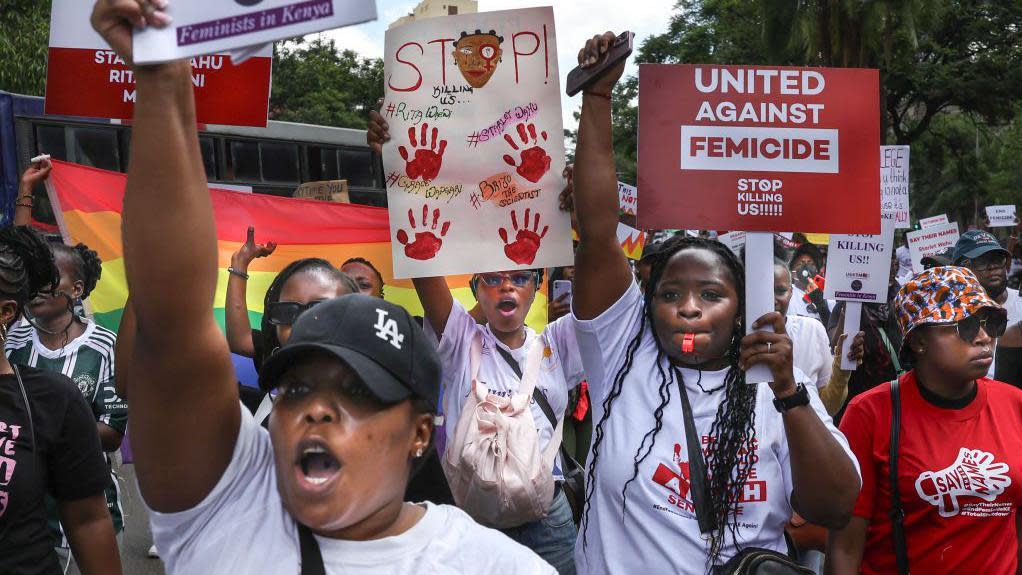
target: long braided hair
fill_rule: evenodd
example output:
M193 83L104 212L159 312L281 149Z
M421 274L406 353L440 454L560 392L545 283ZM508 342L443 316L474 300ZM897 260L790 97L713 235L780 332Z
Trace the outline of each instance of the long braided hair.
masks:
M674 255L686 250L708 250L721 259L733 278L738 299L739 326L735 328L726 356L730 364L724 382L724 399L719 406L709 434L713 439L713 447L706 456L710 511L715 521L715 530L712 535L708 563L717 563L724 546L727 533L737 545L738 517L736 511L743 486L752 466L751 451L755 441L755 410L757 387L745 384L745 374L738 366L741 336L743 331L745 278L743 265L730 249L714 240L676 236L667 240L652 259L650 279L645 288L643 302L643 320L635 336L628 344L624 363L615 376L610 390L602 404L603 414L596 427L586 485L585 504L585 521L583 525L583 546L587 545L588 514L595 487L596 469L605 432L604 428L611 415L613 404L621 394L624 381L633 366L635 355L647 330L657 345L657 366L660 382L658 391L661 402L654 412L655 426L643 436L633 458L633 474L622 489L622 516L626 510L628 486L637 478L640 464L650 455L663 425L663 413L671 401L672 389L682 374L671 367L655 328L652 310L654 295L668 263Z
M0 295L14 300L18 307L19 313L24 309L28 302L38 294L53 291L59 283L59 275L50 245L33 229L23 226L10 226L0 228Z

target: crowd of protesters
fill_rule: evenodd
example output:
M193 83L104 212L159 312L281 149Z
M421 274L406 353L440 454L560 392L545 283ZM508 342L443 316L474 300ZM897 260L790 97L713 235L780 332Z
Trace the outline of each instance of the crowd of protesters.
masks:
M612 95L625 63L613 66L583 91L576 156L562 198L578 234L574 267L474 274L472 309L455 299L443 276L413 280L425 314L420 319L385 299L384 275L367 258L294 260L277 275L264 295L262 324L251 327L246 293L250 262L274 253L273 237L257 244L253 228L228 268L225 332L210 307L217 280L216 232L198 141L189 66L179 62L138 69L130 169L122 216L129 298L118 333L97 326L81 305L101 280L102 261L88 246L50 243L29 227L33 187L49 177L46 162L30 166L21 183L14 225L0 230L0 402L0 574L64 573L72 560L84 574L121 573L124 523L118 498L118 448L130 428L135 470L158 552L169 573L483 573L604 574L641 573L1016 574L1019 570L1018 509L1022 499L1022 389L1022 297L1008 283L1015 240L1004 247L989 231L969 230L950 251L928 257L915 275L904 245L892 255L887 300L862 305L859 332L843 334L846 304L824 299L825 247L802 241L775 243L774 311L746 318L744 257L714 239L680 233L646 245L638 262L628 262L616 236L619 214L611 123ZM131 1L99 0L92 18L96 31L130 64L132 26L167 24L161 8ZM540 294L569 283L568 291L546 300L549 322L540 334L524 323ZM231 352L254 359L259 390L237 384ZM591 67L607 54L613 33L588 39L577 58ZM378 151L390 137L386 120L371 111L367 143ZM770 370L770 383L747 384L746 371L757 364Z

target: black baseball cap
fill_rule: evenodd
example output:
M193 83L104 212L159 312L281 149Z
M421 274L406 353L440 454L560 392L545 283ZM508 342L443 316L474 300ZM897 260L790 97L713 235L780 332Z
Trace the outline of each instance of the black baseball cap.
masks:
M326 353L342 361L357 374L374 396L384 403L395 403L414 396L426 399L433 405L438 404L440 384L440 362L436 351L419 326L405 309L382 299L361 294L349 294L320 303L302 314L294 324L288 342L272 354L262 365L259 376L259 385L265 391L269 391L285 371L310 352Z

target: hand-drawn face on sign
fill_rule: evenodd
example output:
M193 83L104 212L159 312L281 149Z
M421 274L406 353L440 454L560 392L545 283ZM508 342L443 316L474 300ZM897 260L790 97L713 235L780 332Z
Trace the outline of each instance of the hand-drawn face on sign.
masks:
M501 61L502 51L500 47L504 37L497 35L496 30L490 30L487 34L478 29L472 34L463 31L460 38L455 45L453 55L457 66L469 85L476 89L484 87L496 71L497 64Z

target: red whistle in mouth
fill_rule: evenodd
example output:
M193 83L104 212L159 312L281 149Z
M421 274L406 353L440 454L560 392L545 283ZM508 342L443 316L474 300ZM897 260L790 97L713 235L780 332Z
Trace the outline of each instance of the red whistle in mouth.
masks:
M682 346L682 353L690 353L694 352L694 344L695 334L689 333L684 335Z

